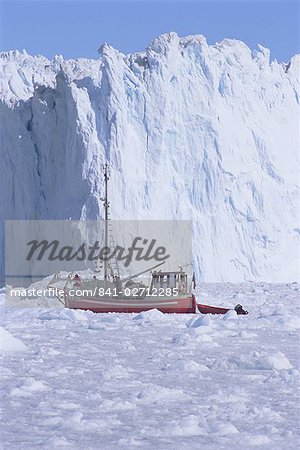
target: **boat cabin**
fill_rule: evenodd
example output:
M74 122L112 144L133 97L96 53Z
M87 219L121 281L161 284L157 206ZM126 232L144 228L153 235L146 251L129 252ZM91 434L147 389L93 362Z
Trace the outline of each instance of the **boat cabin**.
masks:
M172 289L177 288L179 293L188 293L188 283L187 274L182 270L178 271L173 271L169 272L155 271L152 274L151 289L161 289L161 288L165 289L170 288Z

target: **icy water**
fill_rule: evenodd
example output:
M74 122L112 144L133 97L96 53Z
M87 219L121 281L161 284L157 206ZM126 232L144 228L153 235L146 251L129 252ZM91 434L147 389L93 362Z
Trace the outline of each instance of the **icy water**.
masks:
M249 316L237 316L233 311L224 316L182 315L164 315L155 310L140 314L103 314L42 307L44 299L40 299L38 307L6 309L2 307L2 326L0 330L1 382L1 449L55 449L59 448L82 449L194 449L295 449L299 443L298 424L299 412L299 284L272 285L252 284L206 284L198 288L198 300L206 304L232 306L241 303L249 312Z

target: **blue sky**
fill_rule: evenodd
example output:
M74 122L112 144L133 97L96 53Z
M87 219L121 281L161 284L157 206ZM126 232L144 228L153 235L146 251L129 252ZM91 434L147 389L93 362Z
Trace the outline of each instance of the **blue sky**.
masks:
M300 13L300 1L265 0L239 1L165 0L108 1L98 0L91 1L75 0L58 1L54 0L43 1L37 0L6 1L0 0L0 50L25 49L32 54L42 54L51 58L56 54L62 54L65 58L86 57L97 57L97 49L103 42L107 42L125 53L144 50L153 37L165 32L175 31L181 36L192 34L204 34L210 44L226 38L241 39L254 49L259 43L271 49L271 57L286 62L296 53L300 53L299 19Z

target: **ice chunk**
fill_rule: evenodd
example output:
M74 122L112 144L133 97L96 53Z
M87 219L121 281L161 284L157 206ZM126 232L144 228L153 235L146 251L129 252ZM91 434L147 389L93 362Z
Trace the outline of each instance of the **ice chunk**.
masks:
M28 348L21 340L16 338L4 328L0 326L0 353L4 353L19 352L26 351Z

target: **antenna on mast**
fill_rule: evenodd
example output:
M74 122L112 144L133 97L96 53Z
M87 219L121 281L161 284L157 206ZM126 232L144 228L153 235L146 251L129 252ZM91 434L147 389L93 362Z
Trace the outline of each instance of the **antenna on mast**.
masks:
M101 198L104 207L105 213L104 219L105 221L105 230L104 241L104 245L107 249L109 247L108 242L108 218L109 212L108 212L110 205L108 199L108 191L109 171L109 167L107 163L106 162L103 166L104 180L105 193L104 198ZM107 281L108 277L108 262L106 258L104 261L104 280Z

